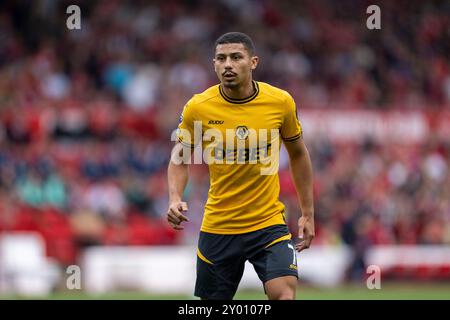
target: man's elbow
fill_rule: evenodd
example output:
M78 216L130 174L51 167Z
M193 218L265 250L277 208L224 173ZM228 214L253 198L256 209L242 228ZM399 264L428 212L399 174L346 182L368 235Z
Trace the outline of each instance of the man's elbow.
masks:
M309 156L308 152L306 148L299 145L296 145L288 149L288 153L291 160L297 159L296 160L305 158Z
M175 168L179 168L183 169L188 167L189 163L189 161L187 161L184 159L176 158L172 157L169 162L169 168L171 167Z

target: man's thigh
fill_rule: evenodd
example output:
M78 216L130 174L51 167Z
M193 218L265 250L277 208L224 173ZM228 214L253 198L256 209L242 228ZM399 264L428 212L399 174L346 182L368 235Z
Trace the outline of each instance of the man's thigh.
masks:
M291 276L298 278L298 269L295 248L291 239L278 242L268 247L263 249L257 254L250 259L250 261L253 265L261 281L265 283L270 280L280 277Z
M243 274L245 262L245 257L242 246L240 235L219 235L201 232L199 239L197 257L197 276L195 288L195 295L203 299L218 299L229 300L233 298L235 294Z

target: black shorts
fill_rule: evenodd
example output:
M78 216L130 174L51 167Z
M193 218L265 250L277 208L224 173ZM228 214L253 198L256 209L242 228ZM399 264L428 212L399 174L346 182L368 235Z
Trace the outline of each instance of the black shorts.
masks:
M194 295L204 299L218 299L229 300L233 298L243 274L246 260L252 263L262 283L275 278L285 276L294 276L298 278L296 253L292 239L287 239L290 234L286 225L279 224L248 233L233 235L225 235L200 232L197 256L197 276Z

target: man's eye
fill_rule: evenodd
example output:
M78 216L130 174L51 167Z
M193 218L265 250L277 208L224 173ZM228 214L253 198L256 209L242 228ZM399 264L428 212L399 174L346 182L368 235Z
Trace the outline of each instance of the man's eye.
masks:
M239 56L234 56L233 58L234 60L238 60L242 58Z
M217 60L220 61L224 61L224 57L218 57Z

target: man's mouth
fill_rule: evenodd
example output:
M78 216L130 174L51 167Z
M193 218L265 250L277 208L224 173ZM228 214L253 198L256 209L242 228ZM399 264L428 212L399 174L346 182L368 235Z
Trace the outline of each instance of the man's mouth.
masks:
M223 74L223 77L226 79L232 79L236 77L236 74L231 72L227 72Z

